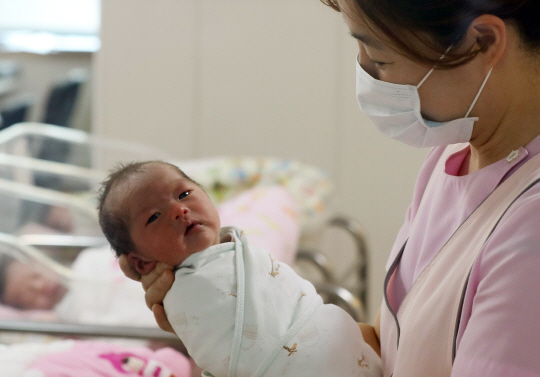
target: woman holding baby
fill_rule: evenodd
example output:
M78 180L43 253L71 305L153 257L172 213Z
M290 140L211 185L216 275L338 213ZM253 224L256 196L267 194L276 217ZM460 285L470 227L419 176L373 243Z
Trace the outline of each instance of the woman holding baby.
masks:
M536 292L540 282L540 161L540 2L533 0L322 0L341 13L359 47L356 69L358 102L368 117L385 135L415 147L433 147L421 170L405 222L398 235L388 262L384 301L373 326L363 325L364 338L374 335L380 344L384 376L540 376L540 296ZM171 270L158 268L142 279L148 304L162 329L172 331L161 304L174 279ZM139 277L124 260L124 271L133 278Z

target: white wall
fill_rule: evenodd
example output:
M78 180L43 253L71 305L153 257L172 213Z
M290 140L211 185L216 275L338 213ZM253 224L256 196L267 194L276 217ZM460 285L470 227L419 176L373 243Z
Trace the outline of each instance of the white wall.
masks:
M78 33L88 33L93 34L97 32L99 28L99 0L0 0L0 29L18 29Z
M97 56L95 68L95 131L101 135L141 142L156 146L183 158L223 155L270 155L297 159L321 167L333 177L337 187L333 201L334 211L355 217L365 227L371 252L371 303L373 315L381 301L385 262L408 205L417 172L427 151L406 147L379 134L360 112L354 96L356 47L339 15L315 0L158 0L115 0L102 2L102 47ZM335 264L342 269L348 264L340 252L331 253Z

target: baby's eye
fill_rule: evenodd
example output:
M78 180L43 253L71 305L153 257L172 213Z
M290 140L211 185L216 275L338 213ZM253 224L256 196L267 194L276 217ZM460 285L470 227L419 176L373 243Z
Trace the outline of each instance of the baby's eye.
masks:
M155 221L160 215L160 213L156 213L151 216L150 217L147 222L147 224L149 224Z
M186 192L182 192L179 196L179 199L182 199L186 197L190 194L190 191L184 191Z

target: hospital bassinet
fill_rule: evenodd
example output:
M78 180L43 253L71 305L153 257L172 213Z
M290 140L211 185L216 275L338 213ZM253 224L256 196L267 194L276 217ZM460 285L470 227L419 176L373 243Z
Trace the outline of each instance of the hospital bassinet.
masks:
M358 223L341 216L332 216L327 208L332 186L327 176L320 170L300 162L272 158L230 157L177 161L173 156L136 144L97 138L81 131L37 123L22 123L0 131L0 251L28 263L35 263L48 268L69 284L84 284L102 291L106 289L100 281L74 279L72 263L82 249L101 247L106 244L97 222L95 192L108 169L120 161L159 159L171 162L179 166L190 176L203 185L214 202L219 205L253 188L279 185L286 188L298 204L298 211L301 239L294 263L300 272L306 271L323 298L344 307L357 321L365 320L367 309L368 254L364 237ZM154 327L109 325L102 321L79 323L54 322L12 318L0 321L0 335L8 332L73 336L98 336L160 340L175 343L177 338ZM334 227L343 229L353 238L355 249L351 254L350 269L344 276L335 276L328 257L332 254L305 248L318 240L327 229ZM51 231L51 213L69 218L69 224Z

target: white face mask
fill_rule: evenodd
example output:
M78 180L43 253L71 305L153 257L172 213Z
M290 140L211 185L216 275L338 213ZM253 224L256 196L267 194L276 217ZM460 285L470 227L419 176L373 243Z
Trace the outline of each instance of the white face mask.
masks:
M491 73L492 68L488 73L465 117L446 122L438 122L422 119L418 89L425 81L436 67L433 67L417 86L397 84L385 82L375 79L362 68L357 59L356 74L356 92L359 105L363 111L382 133L389 137L415 147L427 147L442 146L469 141L472 134L474 122L479 119L476 117L468 118L469 114L483 89Z

